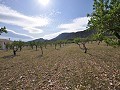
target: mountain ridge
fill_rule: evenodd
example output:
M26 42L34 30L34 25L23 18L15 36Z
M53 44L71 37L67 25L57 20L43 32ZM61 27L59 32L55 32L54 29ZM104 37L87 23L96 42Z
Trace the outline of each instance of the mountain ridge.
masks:
M60 34L56 37L52 39L48 40L46 40L42 38L36 39L32 41L41 41L42 42L47 41L51 41L64 40L78 38L85 38L90 36L95 33L95 30L85 30L83 31L74 32L68 33L62 33Z

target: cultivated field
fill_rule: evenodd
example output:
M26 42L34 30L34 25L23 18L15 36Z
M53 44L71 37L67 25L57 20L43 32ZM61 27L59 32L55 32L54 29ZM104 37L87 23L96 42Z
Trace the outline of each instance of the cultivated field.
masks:
M86 54L80 49L79 49L78 45L74 44L70 44L65 46L61 48L57 47L59 49L55 50L53 45L53 47L47 47L47 49L44 49L44 54L42 58L40 49L37 51L33 50L29 48L23 48L22 52L17 52L17 56L13 57L12 55L12 51L0 51L0 90L120 90L120 48L115 48L108 46L107 45L103 43L99 45L96 43L92 44L87 44L88 49L89 49L87 54Z

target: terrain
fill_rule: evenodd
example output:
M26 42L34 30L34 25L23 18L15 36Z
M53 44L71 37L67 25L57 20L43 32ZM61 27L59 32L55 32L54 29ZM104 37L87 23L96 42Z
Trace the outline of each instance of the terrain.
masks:
M81 49L79 49L78 45L74 44L69 44L61 48L57 45L57 50L53 48L55 47L53 46L47 46L47 49L43 49L44 53L42 57L40 49L37 51L25 47L21 52L17 52L17 56L12 56L12 51L4 51L0 50L0 90L120 90L120 48L115 48L108 46L107 47L105 43L101 43L99 46L95 41L92 45L91 43L85 45L88 47L88 51L86 55Z
M72 39L77 38L85 38L91 36L93 33L94 35L96 31L94 30L86 30L82 31L75 32L67 33L63 33L54 38L50 40L45 40L42 38L36 39L32 41L41 41L42 42L47 41L51 41L64 40Z

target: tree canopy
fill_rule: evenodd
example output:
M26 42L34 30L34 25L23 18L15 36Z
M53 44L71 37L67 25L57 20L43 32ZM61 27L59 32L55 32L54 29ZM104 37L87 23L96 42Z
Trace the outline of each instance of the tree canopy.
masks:
M4 27L0 29L0 36L4 31L4 33L8 33L7 32L5 25Z
M97 30L97 33L101 34L105 35L104 34L108 33L112 35L116 36L116 37L118 40L120 44L120 0L94 0L93 10L92 14L88 14L88 15L90 18L89 23L88 21L88 26L90 30Z

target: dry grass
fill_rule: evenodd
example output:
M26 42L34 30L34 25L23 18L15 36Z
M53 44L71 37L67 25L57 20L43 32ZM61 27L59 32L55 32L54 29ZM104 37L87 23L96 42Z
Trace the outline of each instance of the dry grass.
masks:
M12 55L12 51L0 51L0 90L120 90L120 48L113 48L105 45L104 43L98 46L97 43L93 43L95 44L87 44L88 49L89 49L87 54L83 53L83 51L79 49L78 45L72 44L68 45L61 48L58 48L58 50L55 50L54 47L49 47L46 49L44 49L44 54L42 58L41 54L40 50L37 51L25 48L20 52L18 52L16 57L10 56Z

